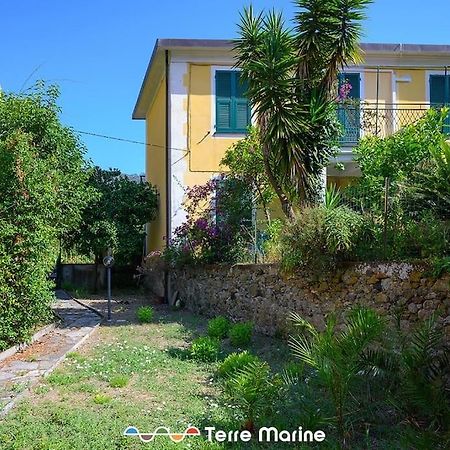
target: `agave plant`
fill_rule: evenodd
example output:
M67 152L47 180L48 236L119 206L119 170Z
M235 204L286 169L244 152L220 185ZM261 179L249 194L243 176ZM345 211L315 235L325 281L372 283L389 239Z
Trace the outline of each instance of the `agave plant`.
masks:
M332 316L328 318L325 329L322 333L310 323L295 313L291 313L291 318L295 326L302 331L297 337L290 337L290 343L294 356L300 359L300 361L314 369L317 375L329 393L334 406L338 430L344 441L346 432L345 417L349 401L350 388L355 379L362 374L363 363L366 359L365 356L372 346L381 337L384 327L384 323L381 317L373 310L363 308L359 308L351 311L347 318L344 330L339 333L336 329L336 317Z
M330 186L325 190L324 203L325 208L329 209L333 209L338 207L342 202L342 196L340 190L334 184Z
M316 200L320 185L320 175L329 158L334 152L340 128L336 118L334 102L336 97L338 74L346 64L360 62L358 42L361 34L361 24L365 16L365 9L372 0L294 0L297 7L293 30L286 26L282 15L271 11L266 15L254 13L251 7L243 11L239 28L239 37L235 42L237 65L242 71L242 78L248 82L248 97L252 105L260 131L265 170L287 216L293 217L292 203L298 199Z

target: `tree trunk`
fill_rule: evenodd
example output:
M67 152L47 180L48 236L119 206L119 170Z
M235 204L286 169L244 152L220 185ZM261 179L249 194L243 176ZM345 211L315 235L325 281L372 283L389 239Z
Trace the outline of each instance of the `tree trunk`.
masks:
M270 165L269 154L269 150L267 144L263 144L263 154L265 167L268 178L272 186L280 201L282 208L283 212L290 221L294 218L294 213L292 204L287 197L283 191L274 174Z
M270 163L270 149L267 143L262 143L262 150L265 168L269 181L273 188L279 199L281 204L282 210L286 217L290 220L294 219L294 214L293 207L291 202L283 191L282 186L281 186L272 170ZM264 136L266 126L265 128L266 119L264 115L259 117L258 122L259 128Z

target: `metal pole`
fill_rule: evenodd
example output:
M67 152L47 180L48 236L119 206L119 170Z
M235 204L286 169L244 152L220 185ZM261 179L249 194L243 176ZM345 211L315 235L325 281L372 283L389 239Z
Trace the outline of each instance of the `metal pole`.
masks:
M387 242L388 222L389 204L388 200L389 196L389 179L387 176L385 179L385 187L384 192L385 190L384 203L384 219L383 240L383 250L384 256L386 259L387 253Z
M57 262L56 273L56 285L57 289L61 289L62 285L62 238L60 235L59 242L59 253Z
M111 319L111 267L108 267L107 270L107 290L108 310L108 320L110 323Z
M375 135L378 136L378 130L379 110L379 82L380 72L380 68L378 65L377 69L376 88L376 120Z
M253 235L253 239L254 243L253 248L254 253L253 258L255 264L257 264L258 260L257 249L257 202L256 195L253 194L252 199L252 219Z

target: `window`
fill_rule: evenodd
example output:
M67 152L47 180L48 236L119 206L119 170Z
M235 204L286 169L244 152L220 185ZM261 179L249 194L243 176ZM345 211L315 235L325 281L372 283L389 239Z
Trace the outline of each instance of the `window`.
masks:
M218 70L216 74L215 84L216 88L216 133L245 133L251 122L251 113L249 103L247 99L244 95L248 88L246 83L242 83L240 79L240 71Z

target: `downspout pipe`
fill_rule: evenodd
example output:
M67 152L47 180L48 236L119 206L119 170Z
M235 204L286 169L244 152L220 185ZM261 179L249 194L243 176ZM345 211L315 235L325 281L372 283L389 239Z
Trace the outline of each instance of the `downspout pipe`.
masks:
M170 124L170 120L171 116L170 111L170 94L169 90L170 86L169 80L170 76L170 57L169 50L165 49L165 89L166 93L165 104L166 115L165 120L165 152L166 174L166 212L165 210L166 218L166 248L170 247L171 235L171 163L170 140L170 133L171 129ZM170 271L166 269L165 276L165 302L170 305L171 294Z

